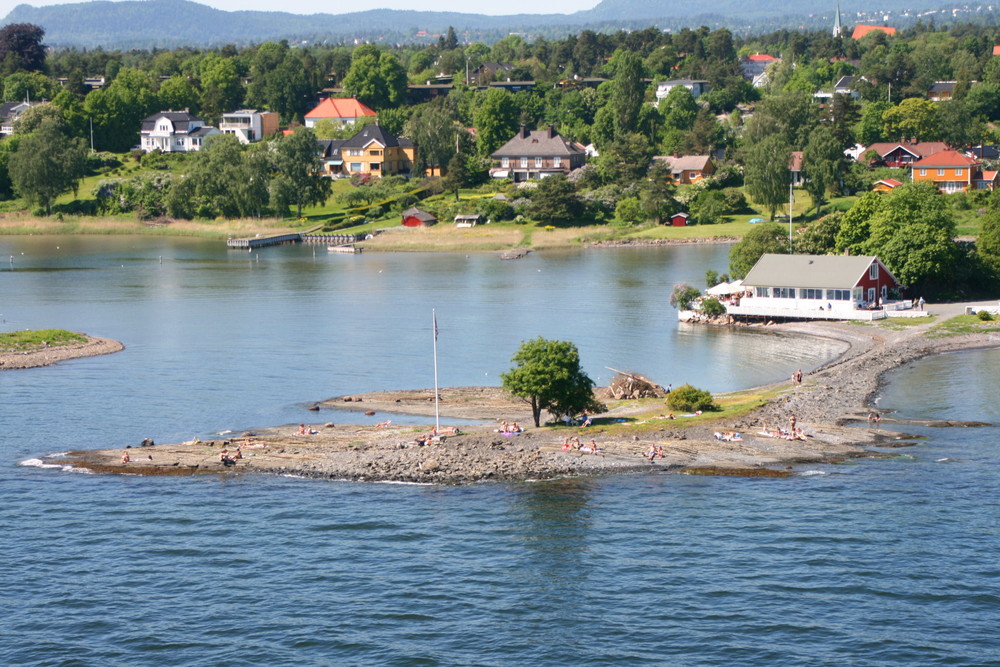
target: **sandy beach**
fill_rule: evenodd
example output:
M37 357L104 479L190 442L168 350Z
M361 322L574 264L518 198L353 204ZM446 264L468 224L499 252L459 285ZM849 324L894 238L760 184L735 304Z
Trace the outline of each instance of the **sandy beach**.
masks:
M782 332L838 339L850 345L846 352L795 384L790 380L764 388L772 397L735 420L665 418L662 399L618 402L590 427L529 427L515 436L498 432L501 420L530 425L528 405L494 387L441 388L440 408L443 427L451 419L481 419L484 425L462 426L459 434L446 431L429 441L434 413L433 390L392 391L334 397L315 403L304 434L298 425L259 429L219 440L148 446L132 443L112 449L81 451L45 461L99 472L155 475L205 473L272 473L341 480L453 483L526 480L569 476L661 471L758 476L784 476L803 464L828 463L850 458L888 455L883 450L912 444L904 434L879 428L850 428L848 424L864 421L885 372L926 355L971 348L1000 346L1000 329L946 337L927 337L931 324L891 327L824 322L806 322L770 326ZM332 408L375 413L386 417L380 426L335 423L322 418ZM806 435L805 441L762 436L763 427L787 426L793 414ZM392 414L428 416L427 426L392 424ZM742 441L719 441L714 432L740 431ZM939 308L937 323L961 310L955 305ZM578 438L585 450L563 448L567 438ZM650 447L662 448L662 457L648 458ZM225 464L222 459L235 456L238 447L240 457Z
M46 366L70 359L104 355L124 350L124 344L111 339L87 336L87 341L81 344L73 345L54 346L28 352L20 352L0 354L0 370L25 369Z

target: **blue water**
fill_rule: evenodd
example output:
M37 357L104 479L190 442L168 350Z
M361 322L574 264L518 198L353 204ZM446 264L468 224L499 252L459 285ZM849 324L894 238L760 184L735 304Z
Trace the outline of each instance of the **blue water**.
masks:
M147 478L91 475L16 465L37 453L134 441L147 434L198 433L270 419L300 420L302 402L344 391L397 386L387 368L414 387L420 378L418 344L394 351L365 286L342 268L293 248L246 261L191 243L194 267L166 281L151 258L185 247L177 242L134 250L141 267L118 279L110 267L124 255L78 252L64 271L0 272L0 309L9 326L66 326L126 340L126 353L0 376L0 526L4 526L0 580L0 665L506 665L665 664L692 665L1000 665L1000 593L997 429L923 429L930 437L914 448L890 451L896 458L806 469L786 480L643 476L459 487L342 483L274 477ZM481 355L507 362L506 340L575 330L584 358L613 344L637 363L664 369L753 367L716 344L734 345L738 355L762 351L758 378L786 377L784 364L805 362L790 340L774 347L765 337L729 338L680 331L646 301L678 273L699 274L674 253L649 254L640 263L674 275L640 274L633 319L622 308L613 328L594 316L563 323L558 302L523 283L540 268L556 291L568 291L574 268L602 272L585 291L605 300L621 293L610 276L636 260L608 252L534 258L511 276L482 259L446 258L452 268L418 290L419 273L395 281L409 296L391 301L390 321L441 302L442 338L458 329L468 350L452 371L468 384L480 370L463 368ZM978 419L1000 423L995 391L1000 351L977 351L925 359L895 373L880 399L881 408L916 417ZM472 314L497 308L531 310L514 330L497 333ZM370 257L392 274L428 263L426 274L444 270L434 256ZM332 287L335 278L356 286L360 322L338 309L345 295ZM311 327L320 327L332 349L352 351L366 362L331 361ZM505 282L456 298L443 283L474 283ZM244 361L248 353L268 350L279 360ZM264 316L247 301L263 288ZM366 282L379 276L374 263L363 272ZM396 360L376 359L370 348Z

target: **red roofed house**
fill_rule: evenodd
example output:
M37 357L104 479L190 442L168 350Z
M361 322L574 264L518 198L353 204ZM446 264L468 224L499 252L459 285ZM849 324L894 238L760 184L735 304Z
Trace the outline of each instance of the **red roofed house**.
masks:
M903 183L894 179L884 179L876 182L872 189L877 192L890 192Z
M913 163L911 167L911 177L914 182L933 182L940 191L946 193L964 192L970 189L994 189L997 179L996 171L983 172L978 161L954 150L946 150L926 157Z
M682 212L671 215L669 219L672 226L687 226L689 221L689 214Z
M992 54L995 56L1000 55L1000 45L995 45L993 48Z
M368 117L373 118L377 116L376 112L354 98L327 98L305 115L305 127L313 128L320 120L329 120L344 127L351 125L361 118Z
M884 32L886 35L891 36L896 35L897 29L893 27L858 24L855 28L851 37L855 40L859 40L871 32L878 31Z
M759 87L766 84L766 77L763 76L767 68L773 63L778 62L782 59L766 54L755 54L740 60L740 68L744 78L753 82L755 86Z

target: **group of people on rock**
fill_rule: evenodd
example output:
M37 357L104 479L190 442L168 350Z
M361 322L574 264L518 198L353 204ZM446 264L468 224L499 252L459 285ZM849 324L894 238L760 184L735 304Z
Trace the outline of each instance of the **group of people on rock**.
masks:
M567 436L562 446L562 451L579 451L583 453L589 453L596 454L604 452L599 447L595 440L592 439L588 445L583 445L578 437L571 437Z
M231 456L227 449L223 449L220 453L220 462L226 467L231 467L236 465L236 461L243 458L242 451L238 445L235 451Z
M658 458L663 459L664 457L664 451L662 446L650 445L650 449L646 452L645 456L649 461L650 463L654 463L654 459Z
M496 432L509 436L516 435L521 433L525 430L516 422L508 423L505 419L501 424L501 428Z

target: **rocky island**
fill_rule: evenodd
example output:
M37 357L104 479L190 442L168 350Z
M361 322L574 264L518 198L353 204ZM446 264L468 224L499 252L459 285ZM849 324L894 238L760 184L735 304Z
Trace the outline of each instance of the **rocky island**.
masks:
M67 465L96 472L152 475L270 473L340 480L445 483L528 480L566 476L661 471L784 477L797 465L835 462L843 459L887 455L879 450L912 444L905 435L875 425L853 429L849 424L864 421L885 372L927 354L1000 345L1000 330L995 322L974 326L968 331L940 330L932 320L916 325L883 327L829 322L774 325L784 332L834 338L850 345L844 354L802 379L720 396L741 407L714 417L712 413L671 418L658 399L609 401L609 412L597 416L590 427L556 425L504 433L500 423L530 423L528 405L493 387L441 388L440 411L443 418L483 420L483 424L432 432L432 426L396 425L391 418L394 414L434 416L433 390L383 392L335 397L310 406L313 416L333 407L387 416L378 426L323 422L255 430L218 440L73 452L44 460L46 464ZM771 436L776 427L787 425L793 414L806 436L803 441ZM740 440L717 439L719 432L740 433ZM881 423L895 422L889 415Z

